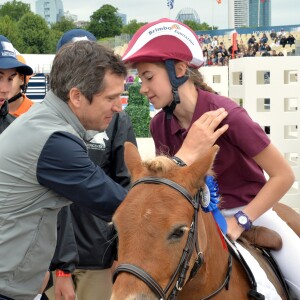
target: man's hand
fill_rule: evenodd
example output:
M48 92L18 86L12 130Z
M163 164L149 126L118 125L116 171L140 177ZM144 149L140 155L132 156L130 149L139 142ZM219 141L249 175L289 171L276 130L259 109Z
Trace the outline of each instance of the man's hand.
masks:
M204 114L196 121L192 125L186 138L185 139L183 144L179 150L175 155L179 157L188 165L192 164L196 160L204 156L207 152L215 143L218 138L230 127L226 124L216 130L220 123L225 119L228 114L223 107L219 109L214 111L209 111Z
M72 277L56 277L54 288L55 300L75 300L75 293Z

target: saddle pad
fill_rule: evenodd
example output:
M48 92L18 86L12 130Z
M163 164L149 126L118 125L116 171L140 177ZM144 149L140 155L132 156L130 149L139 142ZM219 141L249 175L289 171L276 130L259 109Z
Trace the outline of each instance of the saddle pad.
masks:
M251 270L255 279L257 283L257 291L264 295L265 295L265 300L281 300L281 298L278 294L274 286L269 280L265 272L260 266L256 259L250 254L250 252L237 242L235 244L240 253L243 257Z

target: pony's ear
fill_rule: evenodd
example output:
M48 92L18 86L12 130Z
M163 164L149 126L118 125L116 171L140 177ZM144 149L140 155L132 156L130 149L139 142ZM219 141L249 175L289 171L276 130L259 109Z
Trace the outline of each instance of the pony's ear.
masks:
M124 158L126 166L131 176L131 181L135 181L136 180L140 177L142 172L144 168L142 164L142 160L139 152L137 148L133 143L129 142L125 142L124 145Z
M191 164L190 166L182 168L180 175L184 178L189 178L193 188L199 189L202 184L204 183L204 179L207 173L211 170L215 156L216 156L219 149L219 145L214 145L208 152L205 156Z

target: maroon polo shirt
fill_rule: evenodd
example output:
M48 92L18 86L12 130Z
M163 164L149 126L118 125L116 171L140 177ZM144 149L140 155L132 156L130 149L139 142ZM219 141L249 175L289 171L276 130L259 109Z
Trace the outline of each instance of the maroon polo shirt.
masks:
M215 143L221 146L214 163L213 169L216 174L220 194L222 198L221 208L232 208L245 205L252 200L266 182L266 179L261 168L256 163L252 158L259 153L269 145L270 140L260 126L252 120L246 111L229 98L201 90L198 90L198 98L193 117L192 123L198 119L204 112L215 110L222 107L228 112L228 116L220 125L228 124L229 128ZM174 155L180 148L189 130L181 128L175 116L169 121L166 117L164 111L160 111L152 120L150 126L151 133L154 140L157 154Z

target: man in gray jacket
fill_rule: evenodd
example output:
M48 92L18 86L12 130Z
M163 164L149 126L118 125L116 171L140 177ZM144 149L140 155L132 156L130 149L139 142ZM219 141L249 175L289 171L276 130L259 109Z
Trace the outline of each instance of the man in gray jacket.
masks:
M110 221L112 214L126 195L126 190L108 177L101 168L92 163L87 153L86 142L92 139L87 130L103 131L107 128L115 113L122 110L120 95L122 93L127 72L125 67L112 51L101 46L94 42L83 41L66 46L55 57L51 73L51 90L45 98L42 104L37 105L13 122L0 136L0 258L0 299L31 300L37 295L54 252L56 241L56 224L57 214L62 207L72 202L81 205L106 221Z
M97 296L101 295L101 300L107 300L111 298L112 280L111 268L115 257L115 243L111 241L115 234L112 225L94 216L80 206L72 203L69 207L64 207L58 216L58 239L55 254L50 267L51 270L56 270L54 277L54 287L46 292L49 299L53 300L60 297L63 299L75 299L75 291L77 300L93 299ZM89 156L96 165L100 166L109 177L127 189L130 187L130 177L124 162L124 145L125 141L129 141L137 146L136 140L130 118L125 111L116 114L105 131L95 135L92 141L86 143ZM72 29L64 34L60 39L57 45L57 52L63 46L69 43L84 40L97 41L96 37L91 33L82 29Z

